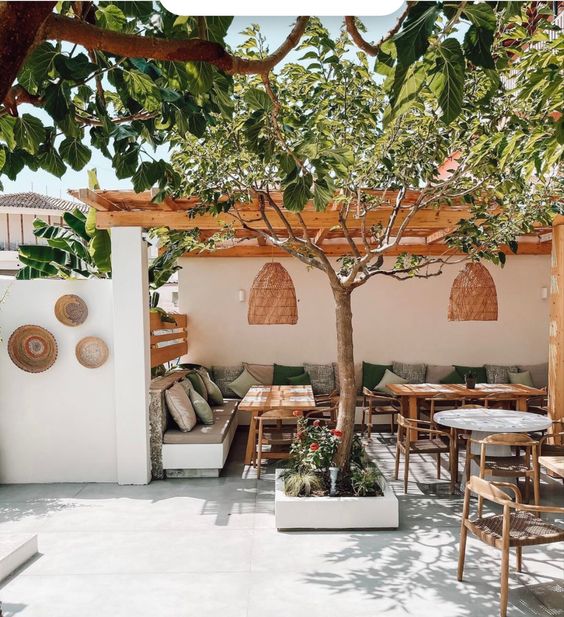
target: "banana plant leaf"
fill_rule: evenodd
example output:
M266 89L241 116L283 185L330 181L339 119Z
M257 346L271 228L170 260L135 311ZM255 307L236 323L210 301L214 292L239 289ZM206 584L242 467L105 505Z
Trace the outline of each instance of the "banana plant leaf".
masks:
M33 232L36 237L48 239L52 238L69 237L74 237L75 235L73 231L60 226L50 225L40 219L35 219L33 223L34 228Z
M76 209L72 212L64 212L63 218L66 224L77 234L82 238L87 241L91 238L86 231L86 218L83 213Z
M55 276L58 272L56 268L48 264L44 264L46 268L52 268L53 272L52 274L48 274L44 271L39 270L31 266L27 265L19 270L16 276L16 280L31 280L39 278L45 278L49 276Z
M91 262L90 254L84 245L78 241L73 239L57 238L53 238L47 240L49 246L60 249L66 252L74 255L78 257L82 260L89 263Z
M21 245L19 248L20 257L31 259L38 262L47 262L64 263L67 254L63 251L57 248L45 245Z
M100 272L105 273L111 272L111 241L109 232L106 230L96 230L96 232L91 239L89 243L89 253L94 263Z

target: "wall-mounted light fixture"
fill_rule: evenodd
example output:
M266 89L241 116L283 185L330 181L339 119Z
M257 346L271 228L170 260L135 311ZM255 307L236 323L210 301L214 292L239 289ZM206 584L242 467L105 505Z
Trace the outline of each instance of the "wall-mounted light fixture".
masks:
M548 288L545 286L541 288L541 299L543 300L547 300L548 298Z
M245 302L246 298L246 293L244 289L240 289L238 293L238 298L241 303Z

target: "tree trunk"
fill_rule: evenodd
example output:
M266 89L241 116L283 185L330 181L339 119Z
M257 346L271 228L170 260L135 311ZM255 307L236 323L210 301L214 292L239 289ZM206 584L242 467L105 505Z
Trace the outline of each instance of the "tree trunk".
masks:
M18 73L34 43L39 30L55 6L57 2L37 1L26 2L15 1L11 2L0 2L0 66L2 70L0 74L0 103L4 101L6 95L16 78Z
M337 351L337 356L340 390L340 397L337 421L337 427L342 433L341 444L337 453L336 463L339 468L344 469L348 467L350 454L354 432L356 401L356 389L354 363L352 315L351 304L351 292L342 288L333 288L336 307Z

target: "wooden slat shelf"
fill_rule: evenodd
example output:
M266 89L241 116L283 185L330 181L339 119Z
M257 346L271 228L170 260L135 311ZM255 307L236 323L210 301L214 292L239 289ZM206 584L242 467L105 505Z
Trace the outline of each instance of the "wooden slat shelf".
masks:
M174 360L186 354L188 350L187 333L187 315L183 314L171 314L175 322L163 321L160 313L156 312L150 312L150 342L151 368Z

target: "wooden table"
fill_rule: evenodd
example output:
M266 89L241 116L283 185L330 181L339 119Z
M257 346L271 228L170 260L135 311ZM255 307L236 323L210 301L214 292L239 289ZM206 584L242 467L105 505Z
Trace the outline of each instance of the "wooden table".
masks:
M539 464L549 470L563 478L564 478L564 456L539 456Z
M245 464L248 465L252 462L256 436L256 417L271 409L287 409L307 411L316 407L313 391L311 385L296 386L285 385L281 386L252 386L239 405L238 410L251 413L248 438L245 459Z
M422 384L391 384L387 386L391 392L399 398L401 403L402 415L416 420L418 416L418 404L420 400L436 397L448 400L460 400L464 399L477 400L485 400L491 397L498 397L503 400L515 400L518 411L526 411L528 398L539 396L546 396L546 391L519 384L477 384L475 389L470 389L461 384L438 384L424 383Z

